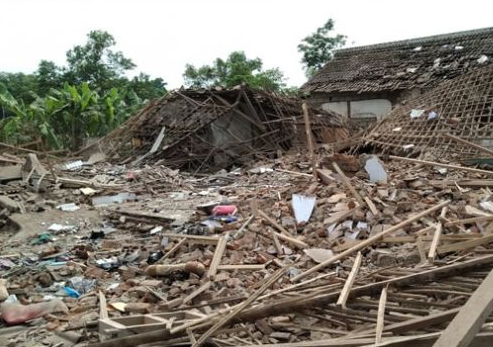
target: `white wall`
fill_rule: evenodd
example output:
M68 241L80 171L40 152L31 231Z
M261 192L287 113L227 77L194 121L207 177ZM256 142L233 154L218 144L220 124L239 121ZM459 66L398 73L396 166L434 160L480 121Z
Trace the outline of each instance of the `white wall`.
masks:
M351 114L349 116L351 118L375 118L380 119L392 110L392 105L390 101L386 99L372 99L366 100L350 101L350 110ZM343 101L344 102L335 102L323 103L322 108L326 110L330 110L338 113L342 115L348 116L348 111L347 102Z

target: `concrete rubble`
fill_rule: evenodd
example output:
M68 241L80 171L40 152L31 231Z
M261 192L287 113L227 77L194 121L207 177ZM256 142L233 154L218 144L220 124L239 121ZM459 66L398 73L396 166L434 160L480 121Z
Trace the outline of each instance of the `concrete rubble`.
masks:
M483 288L493 267L492 171L443 162L382 155L330 153L320 145L314 151L284 153L276 157L255 159L241 166L224 166L221 170L185 172L146 160L122 164L100 160L89 162L84 158L62 158L58 164L36 155L7 154L17 159L16 170L10 161L2 169L10 174L0 178L0 227L0 295L1 303L0 345L24 347L43 346L59 347L84 346L285 346L432 346L448 333L447 324L460 320L472 304L480 307L467 319L472 346L493 340L489 301L493 301L493 294ZM435 169L446 165L446 172Z

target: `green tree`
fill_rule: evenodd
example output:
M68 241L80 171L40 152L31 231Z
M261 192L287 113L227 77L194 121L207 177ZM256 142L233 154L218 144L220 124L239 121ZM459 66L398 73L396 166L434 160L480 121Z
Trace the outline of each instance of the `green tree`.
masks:
M218 58L210 65L205 65L198 68L192 65L187 64L183 75L186 85L195 88L206 88L216 86L231 87L242 84L246 84L255 89L264 89L276 91L281 91L286 88L285 79L282 72L278 68L263 70L263 63L260 58L248 59L244 52L237 51L231 53L226 60Z
M71 84L80 84L84 82L88 83L93 88L100 88L104 90L108 90L115 86L114 83L123 77L125 72L132 70L136 66L130 59L125 57L122 52L112 50L116 43L113 36L105 31L96 30L92 31L88 34L88 40L85 45L77 45L68 51L66 55L68 64L64 79Z
M24 100L24 102L29 103L34 100L34 96L33 92L37 92L37 81L36 76L32 74L16 73L0 72L0 84L4 84L4 87L8 87L9 92L13 95L18 99Z
M134 77L130 80L126 82L125 88L128 90L132 90L140 98L144 100L150 100L161 97L166 93L166 84L162 78L156 78L152 79L149 75L141 72L139 75Z
M57 66L54 62L45 60L41 60L36 71L35 76L37 83L37 87L35 91L36 95L46 95L50 89L55 88L59 88L63 86L64 82L64 78L63 74L64 72L62 68Z
M319 28L312 34L304 38L298 46L298 51L302 53L302 63L304 67L306 75L310 77L324 65L328 61L333 58L333 51L345 45L347 36L339 34L335 35L330 35L334 28L334 21L330 18L325 24L325 25Z

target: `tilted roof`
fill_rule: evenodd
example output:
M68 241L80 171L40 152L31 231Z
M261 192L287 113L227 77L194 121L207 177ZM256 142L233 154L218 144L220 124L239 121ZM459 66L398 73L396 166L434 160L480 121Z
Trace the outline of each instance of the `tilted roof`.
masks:
M428 88L433 87L445 79L453 78L479 66L483 66L493 61L493 27L487 28L392 42L337 50L333 58L326 65L301 87L302 92L375 92L410 89L415 87Z

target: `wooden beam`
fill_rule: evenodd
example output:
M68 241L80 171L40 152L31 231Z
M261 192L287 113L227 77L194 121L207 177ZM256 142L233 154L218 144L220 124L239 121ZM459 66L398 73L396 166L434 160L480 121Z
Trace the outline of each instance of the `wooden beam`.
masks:
M381 294L378 307L377 319L376 330L375 339L375 343L378 344L382 341L382 337L384 326L385 310L387 298L387 292L388 286L383 288Z
M316 180L317 177L316 159L315 157L314 150L314 146L312 136L311 126L308 106L306 102L302 102L302 106L304 121L305 131L308 149L310 158L312 165L313 175Z
M291 281L295 282L311 274L332 264L337 261L342 259L349 255L353 254L355 252L361 250L370 245L379 241L387 235L396 231L414 222L419 220L424 217L444 207L450 203L450 201L444 201L442 202L395 225L359 243L345 251L337 255L330 258L329 259L294 277Z
M377 218L379 214L379 210L378 210L373 202L369 197L365 196L364 199L370 210L374 216L376 218Z
M226 235L218 239L218 240L215 252L208 271L208 278L212 280L214 279L217 273L217 270L222 258L226 248L227 242L228 236L229 238L229 233L226 234Z
M363 206L366 204L365 203L360 194L359 194L351 183L349 179L340 168L336 162L333 162L332 165L341 178L346 187L348 188L353 196L356 200L358 202L359 206Z
M470 172L478 173L488 175L493 175L493 171L478 169L467 167L460 166L456 165L446 164L435 162L415 159L396 156L390 155L389 158L390 159L398 160L403 161L420 164L431 166L443 167L446 168L465 171Z
M427 259L428 259L428 262L433 263L435 259L437 251L438 244L440 240L440 238L442 231L442 225L439 221L436 226L432 242L430 246Z
M349 295L349 293L353 285L360 267L362 260L362 255L359 251L355 259L351 270L346 281L338 299L336 304L341 307L345 309L346 307L346 302Z
M455 140L455 141L466 145L488 154L493 155L493 150L490 149L477 144L463 139L459 137L447 133L441 135L443 136L450 139Z
M435 343L433 347L467 347L471 342L480 330L487 317L493 312L493 291L490 289L493 288L493 270L492 270L462 308Z
M349 298L359 296L378 294L384 286L391 285L398 288L408 286L412 284L435 281L441 278L454 276L458 274L477 269L484 266L493 264L493 255L482 256L474 259L434 268L420 272L368 284L353 288L349 294ZM282 315L287 313L300 311L310 307L324 305L337 301L340 291L337 291L304 298L297 297L280 300L270 304L266 304L261 307L252 308L242 314L237 318L247 321L255 320L268 316Z

